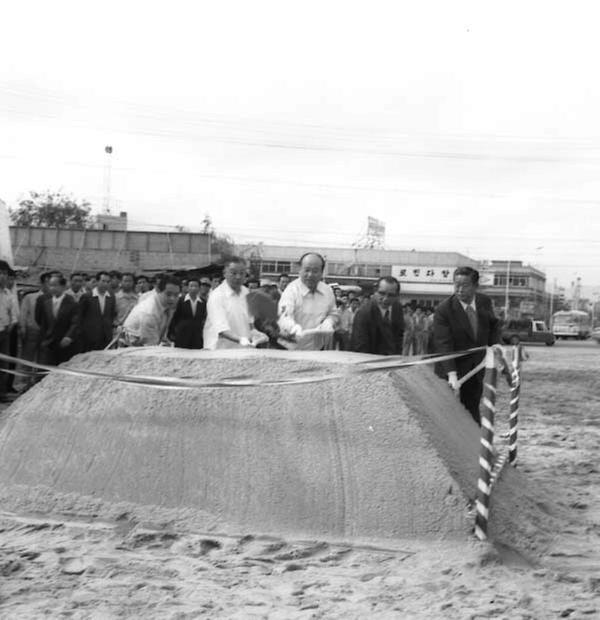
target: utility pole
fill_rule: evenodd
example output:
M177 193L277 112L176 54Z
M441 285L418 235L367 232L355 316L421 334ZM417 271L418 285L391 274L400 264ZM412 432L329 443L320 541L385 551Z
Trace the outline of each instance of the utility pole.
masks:
M509 296L509 292L510 270L510 259L507 264L506 278L505 297L505 320L509 320L509 305L510 301Z
M104 148L105 154L104 179L104 198L103 202L104 212L106 215L110 215L110 202L111 182L112 160L112 154L113 150L112 146L108 145Z

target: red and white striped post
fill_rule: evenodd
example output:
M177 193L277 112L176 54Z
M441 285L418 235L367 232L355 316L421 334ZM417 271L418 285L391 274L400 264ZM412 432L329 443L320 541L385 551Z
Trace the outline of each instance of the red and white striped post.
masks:
M498 358L499 352L495 347L489 347L486 351L484 380L481 413L481 433L480 442L479 473L476 504L475 535L481 540L487 540L487 531L494 459L493 449L494 429Z
M520 393L520 384L521 348L522 345L518 344L513 346L512 353L512 367L511 380L510 403L509 426L509 463L515 466L517 457L517 433Z

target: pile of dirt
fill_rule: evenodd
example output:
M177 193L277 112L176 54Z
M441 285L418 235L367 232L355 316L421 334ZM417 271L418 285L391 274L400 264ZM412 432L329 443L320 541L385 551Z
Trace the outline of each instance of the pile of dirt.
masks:
M429 367L357 374L355 369L370 356L337 352L309 353L269 351L239 351L197 352L160 348L97 352L76 357L71 367L114 373L197 378L213 380L236 376L279 379L289 376L336 375L328 382L291 385L191 389L155 389L95 378L50 375L12 405L0 433L0 491L5 507L19 512L87 514L114 518L121 511L173 522L189 522L219 530L339 539L463 538L471 533L478 471L479 428ZM491 535L511 545L537 548L553 528L553 517L520 473L512 471L498 479L492 511Z

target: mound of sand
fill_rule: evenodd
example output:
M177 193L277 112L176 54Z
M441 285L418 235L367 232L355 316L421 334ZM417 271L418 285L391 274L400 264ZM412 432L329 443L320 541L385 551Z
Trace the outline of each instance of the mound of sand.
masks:
M262 378L279 378L293 374L343 374L325 383L269 387L206 388L189 390L148 388L99 379L51 375L15 402L0 433L0 493L19 510L65 512L78 503L72 498L85 498L97 514L102 506L129 505L165 510L171 515L201 514L203 525L245 531L328 538L464 538L473 528L472 504L475 496L478 470L479 428L428 367L362 374L349 373L356 363L370 357L339 352L309 353L270 351L240 351L198 352L161 348L148 348L84 354L71 361L71 366L114 373L216 379L250 374ZM499 511L502 522L492 531L512 531L510 489L502 492L504 510Z

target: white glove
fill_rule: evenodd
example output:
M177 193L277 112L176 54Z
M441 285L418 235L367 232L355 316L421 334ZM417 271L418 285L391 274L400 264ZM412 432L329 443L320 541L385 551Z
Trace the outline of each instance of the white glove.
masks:
M252 336L251 345L256 347L257 346L261 344L265 343L269 341L269 337L264 333L257 330L253 330L252 332Z
M460 390L460 386L458 380L457 373L456 371L452 371L448 373L448 383L451 388L454 392L458 394Z
M253 344L248 338L244 337L240 337L239 341L239 345L242 347L250 347L254 346Z

